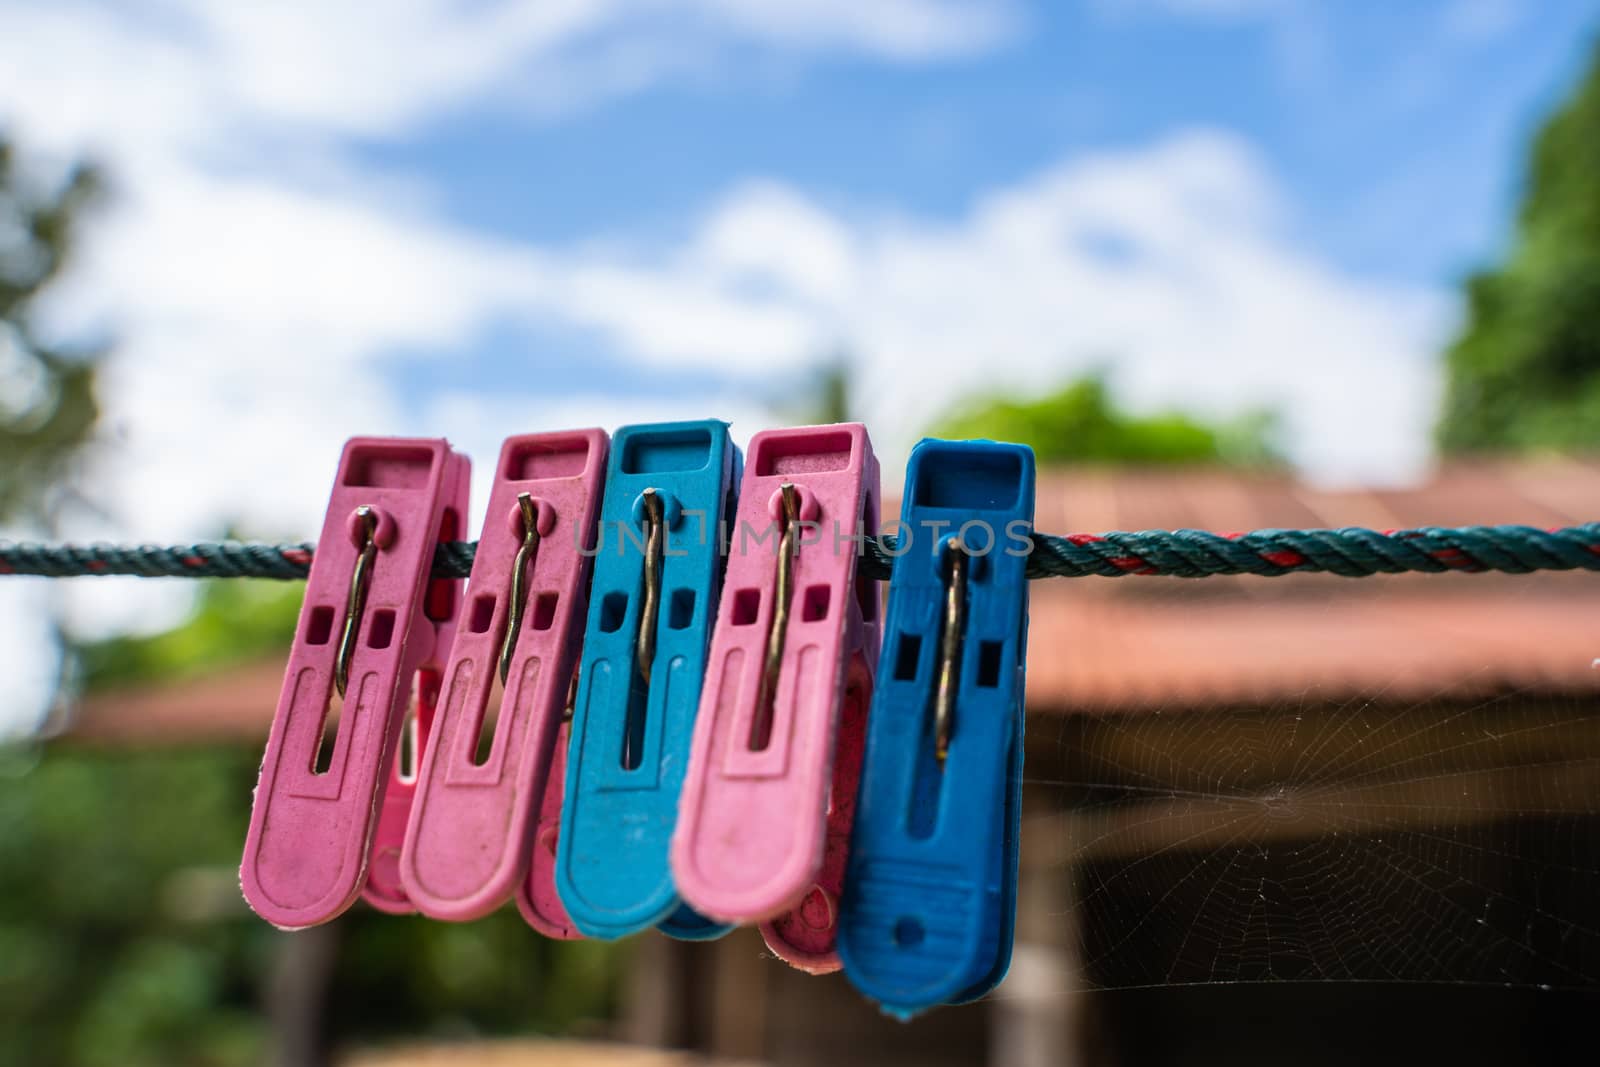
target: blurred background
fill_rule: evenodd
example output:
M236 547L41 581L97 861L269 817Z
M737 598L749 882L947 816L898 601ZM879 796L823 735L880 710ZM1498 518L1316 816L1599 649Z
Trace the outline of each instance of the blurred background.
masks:
M924 433L1026 441L1040 454L1040 530L1524 523L1549 527L1600 519L1600 7L1581 0L1417 0L1403 5L1282 0L812 0L578 0L239 5L14 0L0 8L0 538L166 542L314 537L341 441L354 433L446 436L477 459L476 530L497 443L510 432L719 416L742 442L764 426L857 418L869 423L893 498L909 447ZM994 998L902 1025L882 1018L844 982L789 973L745 930L715 945L547 943L509 912L459 927L356 910L327 928L286 936L251 917L237 893L238 851L300 589L268 582L0 579L0 1064L994 1064L1591 1062L1600 973L1600 734L1594 678L1600 581L1589 575L1087 580L1034 586L1024 877L1016 967Z

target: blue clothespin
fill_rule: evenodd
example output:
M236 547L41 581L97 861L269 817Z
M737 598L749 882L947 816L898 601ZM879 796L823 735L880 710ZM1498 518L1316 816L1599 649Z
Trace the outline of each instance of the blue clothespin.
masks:
M1023 692L1028 596L1025 568L1035 507L1034 453L1024 445L929 440L914 448L907 471L899 547L890 585L883 660L873 701L839 929L839 952L851 983L891 1013L905 1017L939 1004L971 1001L994 989L1009 968L1015 916L1023 752Z
M721 530L734 505L742 459L723 422L709 420L623 427L613 435L573 720L556 861L556 889L571 919L586 937L615 939L656 925L675 938L702 940L721 936L730 928L705 919L683 904L675 889L668 859L721 583Z

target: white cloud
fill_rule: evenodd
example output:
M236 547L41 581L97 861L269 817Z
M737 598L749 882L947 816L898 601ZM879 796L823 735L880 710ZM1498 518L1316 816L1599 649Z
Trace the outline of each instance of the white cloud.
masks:
M546 106L571 106L595 97L635 91L685 71L673 55L704 58L744 46L809 55L852 53L907 63L991 50L1013 37L1021 21L1010 0L606 0L464 3L457 0L363 0L334 4L303 0L266 4L158 0L115 6L86 0L22 1L0 11L0 116L18 123L29 140L76 148L89 144L133 152L173 142L210 159L237 150L242 140L352 135L394 136L488 96Z
M562 110L694 73L726 51L749 48L807 57L849 52L895 62L928 61L998 47L1018 25L1011 4L900 0L874 4L707 0L548 0L539 4L446 2L227 4L174 0L118 5L69 1L10 3L0 10L0 125L32 150L64 159L90 153L110 164L117 192L115 212L94 234L69 285L55 292L46 322L63 333L108 330L119 342L103 373L105 435L96 455L90 513L74 517L69 536L168 541L215 536L226 522L264 536L301 536L317 527L329 459L349 432L455 432L477 442L554 418L605 423L618 406L573 400L560 407L432 404L420 419L400 407L384 360L395 347L456 350L500 317L534 320L554 304L573 322L604 321L642 355L673 358L690 349L732 357L732 345L798 348L806 326L792 307L755 307L690 282L674 286L596 261L562 277L571 259L455 231L428 212L428 191L407 177L352 172L338 148L347 136L398 138L473 103ZM178 583L110 581L59 586L69 620L86 633L167 626L182 611L190 589ZM3 671L15 683L0 701L0 725L33 721L53 674L33 586L8 589Z
M580 251L558 270L542 311L606 330L619 350L659 364L712 367L756 379L843 342L855 355L866 412L877 436L902 447L946 407L975 391L1035 391L1107 363L1130 401L1141 407L1179 406L1220 416L1264 405L1284 412L1294 457L1313 477L1394 481L1416 475L1427 457L1426 423L1437 390L1432 352L1450 307L1439 292L1366 284L1299 252L1283 231L1284 207L1269 175L1246 145L1225 134L1195 130L1135 152L1074 157L1013 187L992 191L955 223L832 214L797 191L765 182L728 193L682 246L629 255L612 248L594 258Z
M303 484L352 426L399 432L409 423L390 395L387 354L398 348L458 351L489 325L575 326L598 332L621 361L719 373L757 387L842 345L856 356L864 406L879 436L902 446L943 409L973 390L1037 390L1104 363L1137 406L1179 405L1220 415L1263 404L1285 412L1294 456L1314 475L1330 478L1406 477L1426 459L1425 419L1434 390L1431 352L1446 306L1437 293L1368 285L1299 252L1281 230L1286 211L1270 178L1246 145L1222 133L1195 131L1134 152L1080 156L980 199L955 222L840 214L770 180L730 189L678 245L632 245L619 237L567 246L521 246L462 232L416 210L179 171L139 183L139 197L99 236L89 268L60 296L76 315L115 322L125 341L107 373L112 422L124 441L104 493L126 536L175 538L211 531L224 516L263 530L312 529L322 487Z
M752 181L715 193L682 241L642 243L606 233L567 245L529 246L464 230L441 219L415 176L361 173L339 153L341 136L401 136L435 116L494 101L548 69L579 70L600 43L649 42L667 7L594 1L539 5L412 5L405 18L377 8L157 4L137 16L78 6L10 6L0 16L0 121L65 153L97 147L114 169L119 196L49 318L63 332L105 326L120 340L105 371L106 431L93 486L101 517L79 517L72 536L167 541L214 537L228 521L261 536L302 538L317 529L338 442L353 432L445 434L470 447L485 473L501 436L535 427L735 414L746 438L776 380L842 344L856 356L858 395L891 473L918 431L956 399L982 389L1036 390L1108 361L1132 403L1226 413L1264 403L1285 411L1297 460L1324 478L1405 477L1423 463L1441 297L1368 285L1302 253L1283 229L1293 211L1248 145L1214 130L1179 133L1138 150L1077 155L983 195L953 221L837 209L777 180ZM552 398L528 384L460 381L417 411L396 393L395 351L462 352L489 330L577 327L600 335L619 362L715 373L749 389L661 404L616 399L600 379L586 395ZM691 5L703 36L817 53L846 49L906 61L992 46L1010 30L1010 8L934 3L779 5L703 0ZM167 623L188 592L177 584L77 582L62 592L75 625L96 631ZM35 705L3 697L0 721L27 719ZM6 640L7 659L38 646Z

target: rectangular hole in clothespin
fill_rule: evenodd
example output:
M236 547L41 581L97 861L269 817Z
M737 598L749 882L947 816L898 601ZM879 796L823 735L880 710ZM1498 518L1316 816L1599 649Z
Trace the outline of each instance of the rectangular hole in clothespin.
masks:
M746 588L734 592L731 619L733 626L751 626L757 621L760 604L760 589Z
M675 630L687 629L693 621L696 597L693 589L679 588L672 591L669 603L668 628Z
M313 608L308 614L304 639L307 644L318 646L325 645L331 640L334 617L334 607L321 605Z
M755 476L762 477L785 475L815 475L846 470L851 458L852 434L847 430L841 429L836 431L814 430L803 435L770 438L758 449L753 449Z
M374 445L360 445L352 447L341 484L349 488L420 490L427 488L433 460L433 453L429 448L397 446L387 441Z
M368 628L367 647L377 650L387 649L393 640L396 615L392 609L380 609L373 612L371 624Z
M554 592L541 592L534 597L532 608L529 614L528 628L532 631L545 631L550 629L554 623L559 602L559 594Z
M1002 660L1004 647L1003 642L986 640L980 641L976 685L986 688L994 688L999 685Z
M627 594L613 591L606 594L602 599L599 622L600 632L613 633L620 629L626 617L628 601Z
M497 597L493 594L480 594L474 597L472 606L467 620L469 633L482 634L488 632L492 624Z
M628 475L677 473L701 470L707 465L712 449L711 431L701 425L664 430L630 434L623 444L619 461L620 473Z
M826 618L830 607L831 593L830 587L824 584L817 584L807 588L802 602L801 621L810 622L819 621Z
M893 678L898 681L913 681L916 677L919 663L922 644L921 636L913 633L901 633L898 638L893 669Z

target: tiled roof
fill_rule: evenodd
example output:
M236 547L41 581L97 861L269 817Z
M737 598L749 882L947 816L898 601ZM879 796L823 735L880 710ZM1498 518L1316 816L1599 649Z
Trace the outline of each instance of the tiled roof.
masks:
M1408 575L1350 579L1319 575L1211 578L1199 581L1138 577L1037 583L1033 590L1028 689L1031 709L1145 709L1376 697L1387 703L1443 698L1463 700L1524 687L1546 692L1585 692L1595 686L1590 664L1600 652L1600 574L1552 573L1524 576L1489 574ZM1565 458L1544 460L1461 462L1446 467L1427 483L1406 489L1320 490L1284 476L1212 471L1070 471L1041 476L1037 526L1050 531L1195 527L1227 532L1276 527L1368 526L1380 530L1415 526L1517 523L1549 528L1600 517L1600 465Z

